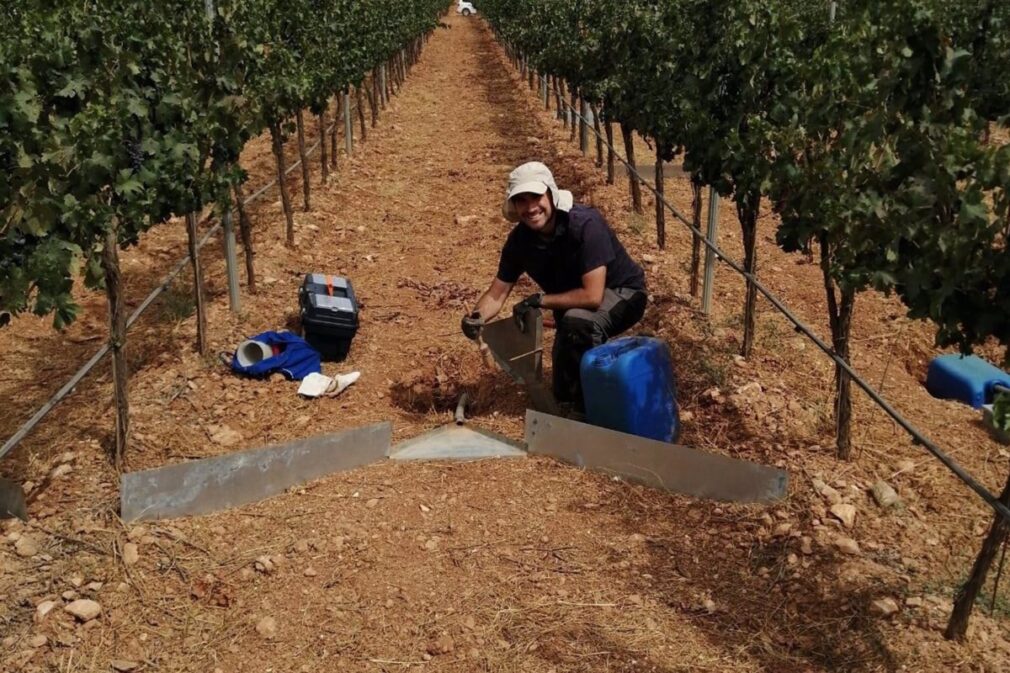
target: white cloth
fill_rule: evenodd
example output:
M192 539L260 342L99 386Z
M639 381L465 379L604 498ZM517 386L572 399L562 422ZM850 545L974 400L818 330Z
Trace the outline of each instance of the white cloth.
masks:
M312 398L316 398L325 395L335 397L360 378L360 372L356 371L330 378L319 373L309 373L302 381L297 394Z

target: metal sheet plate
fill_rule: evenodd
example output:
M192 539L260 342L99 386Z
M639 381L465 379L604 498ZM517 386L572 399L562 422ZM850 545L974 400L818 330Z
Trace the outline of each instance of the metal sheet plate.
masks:
M282 492L288 488L332 473L357 467L384 459L389 451L392 427L388 421L366 427L294 441L290 443L125 474L121 477L121 517L127 521L205 514L261 500Z
M542 348L543 336L542 313L537 311L526 333L520 331L511 317L506 318L486 324L481 331L481 335L499 366L520 384L529 385L542 380L542 352L537 350Z
M26 502L23 490L20 484L4 478L0 478L0 520L11 518L17 518L27 521L27 515Z
M521 385L525 386L533 408L544 413L558 414L558 406L549 384L543 381L543 355L542 351L543 343L543 312L537 312L529 330L525 334L520 331L511 317L490 323L482 329L482 337L499 366Z
M515 442L495 433L453 425L447 425L418 436L404 441L391 448L390 458L396 460L471 460L494 457L521 457L527 455L522 447Z
M620 476L628 480L690 496L736 502L771 502L785 497L789 475L783 470L741 460L644 438L569 420L527 409L526 424L526 440L529 453L554 457L577 466Z

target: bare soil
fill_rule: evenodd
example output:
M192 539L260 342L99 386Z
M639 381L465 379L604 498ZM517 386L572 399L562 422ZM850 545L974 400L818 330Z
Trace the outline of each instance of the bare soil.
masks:
M183 281L131 330L132 471L391 419L397 441L447 422L460 391L476 398L473 424L521 440L526 398L504 374L485 370L476 347L458 333L458 320L491 279L508 226L499 211L507 171L524 160L544 160L579 201L600 207L648 274L652 303L640 329L666 338L677 362L686 445L788 468L790 497L771 508L691 501L540 459L414 464L380 463L306 485L266 502L210 516L128 526L118 519L117 477L107 461L112 429L108 364L99 368L3 462L3 475L33 482L29 523L5 523L0 548L0 660L4 671L466 671L1005 671L1010 663L1009 593L989 590L963 646L941 638L954 591L966 576L992 516L982 503L860 393L855 397L855 462L836 462L832 449L832 365L761 300L756 351L749 361L738 360L743 282L723 267L718 271L714 314L707 320L687 290L691 235L669 220L666 251L656 247L651 203L643 217L630 212L625 179L613 186L530 92L480 20L449 16L377 126L324 187L314 164L313 211L296 213L297 247L285 248L283 216L276 191L253 208L260 293L244 293L242 313L229 313L223 264L216 244L204 251L211 301L209 320L213 353L229 350L247 335L297 324L297 288L307 271L349 275L362 299L362 325L347 361L325 372L362 371L361 379L337 399L300 400L291 381L241 379L194 351L194 322ZM894 299L866 293L857 300L853 364L901 410L993 490L1003 487L1009 453L989 438L975 411L929 397L921 383L934 350L930 326L909 320ZM4 369L0 435L9 436L100 345L105 333L103 296L81 290L84 317L63 333L24 315L0 333ZM825 299L818 268L776 248L771 214L759 222L760 277L826 338ZM135 306L185 249L181 222L154 230L123 257L130 299ZM254 141L243 159L255 187L273 177L268 138ZM723 203L719 244L739 258L739 234L731 206ZM895 486L903 504L892 510L879 509L867 491L880 478ZM82 624L62 608L79 597L99 601L102 615ZM691 186L680 175L667 182L667 197L688 212ZM855 506L851 529L828 512L831 498ZM880 600L894 600L895 613L880 615ZM289 184L299 205L298 172ZM859 545L846 554L845 537Z

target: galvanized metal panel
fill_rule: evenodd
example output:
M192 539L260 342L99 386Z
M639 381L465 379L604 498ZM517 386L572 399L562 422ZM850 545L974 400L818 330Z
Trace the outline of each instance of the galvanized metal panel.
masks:
M390 458L396 460L471 460L494 457L521 457L526 455L525 451L515 442L495 433L453 425L441 427L419 436L403 441L392 448Z
M542 348L543 337L542 314L538 311L524 334L510 317L489 323L482 328L481 335L499 366L520 384L529 385L542 380L542 352L538 349Z
M285 444L125 474L121 477L121 516L126 521L204 514L258 501L282 492L288 488L332 473L357 467L384 459L389 451L392 427L388 421L366 427L304 439Z
M4 478L0 478L0 520L10 518L17 518L27 521L27 513L25 497L21 485L13 481Z
M526 440L529 453L554 457L577 466L620 476L628 480L690 496L737 502L769 502L783 498L787 490L788 474L783 470L741 460L631 435L534 411L526 410Z
M532 407L544 413L558 414L558 406L549 384L543 381L543 317L541 312L537 312L526 334L520 331L511 317L490 323L482 329L482 336L496 362L515 380L526 388Z

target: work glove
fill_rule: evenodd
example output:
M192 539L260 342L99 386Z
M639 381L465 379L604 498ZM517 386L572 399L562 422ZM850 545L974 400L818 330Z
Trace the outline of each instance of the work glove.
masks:
M531 320L536 316L534 312L539 310L542 305L542 293L536 293L529 296L514 306L512 315L515 323L521 332L526 333Z
M471 340L475 340L479 337L481 329L484 324L484 322L479 311L475 311L470 314L463 317L461 324L461 328L464 335Z

